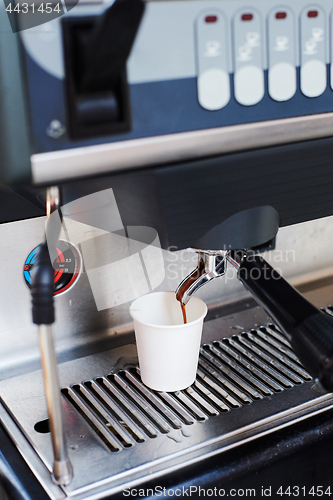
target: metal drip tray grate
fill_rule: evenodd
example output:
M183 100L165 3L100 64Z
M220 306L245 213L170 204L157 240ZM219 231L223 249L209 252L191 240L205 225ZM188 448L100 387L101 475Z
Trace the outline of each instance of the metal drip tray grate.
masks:
M61 489L52 484L49 473L52 466L52 451L50 434L36 432L37 423L47 418L41 373L36 372L0 383L3 404L8 413L2 412L2 420L28 463L47 491L51 498L63 498L64 493L73 498L97 498L143 482L148 477L153 478L231 448L322 411L333 406L333 395L320 393L310 376L300 363L287 340L273 324L202 345L196 380L187 390L170 393L152 391L141 382L134 344L62 364L60 370L66 431L70 457L74 468L74 479L68 487ZM32 447L24 445L27 439Z
M251 403L305 382L311 380L311 376L306 372L284 336L272 325L203 346L201 350L197 378L194 384L186 390L170 393L152 391L141 382L139 368L132 367L104 377L100 377L62 389L63 395L80 414L110 451L115 452L132 447L136 444L194 423L204 421L211 417Z

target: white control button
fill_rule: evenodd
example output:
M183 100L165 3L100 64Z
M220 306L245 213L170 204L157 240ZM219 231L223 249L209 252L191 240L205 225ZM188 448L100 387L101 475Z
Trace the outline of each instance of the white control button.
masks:
M229 68L227 54L226 29L226 22L223 14L217 11L203 13L197 20L197 39L198 95L198 100L201 106L210 111L218 110L226 106L230 99L230 83Z
M301 74L302 90L303 94L309 97L316 97L321 95L325 91L327 84L326 65L322 61L318 60L311 60L302 65L301 70Z
M264 95L264 79L263 64L262 45L263 37L261 15L252 9L251 10L238 12L234 20L234 37L235 59L234 63L235 67L235 97L238 102L245 106L254 105L261 101Z
M318 97L325 91L327 84L326 57L325 43L327 35L325 25L325 17L323 11L316 6L310 6L303 10L301 17L301 90L304 95L311 98Z
M223 108L230 100L230 79L228 73L220 69L213 68L205 71L199 75L198 82L198 99L201 106L208 110L215 110Z
M268 37L269 42L268 51L269 66L268 71L268 89L270 97L278 102L286 101L292 98L296 91L297 85L295 51L295 18L292 11L283 7L279 8L277 7L270 15L268 19Z
M292 64L285 62L281 62L276 64L269 69L268 78L269 93L273 100L280 101L280 102L289 100L293 97L296 91L296 68Z
M248 106L256 104L261 101L264 95L264 78L263 71L256 66L247 65L236 71L235 76L235 95L238 102L244 106Z

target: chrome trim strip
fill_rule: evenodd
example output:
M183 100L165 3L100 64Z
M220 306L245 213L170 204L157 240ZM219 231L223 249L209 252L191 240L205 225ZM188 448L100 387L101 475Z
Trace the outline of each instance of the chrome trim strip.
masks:
M77 148L46 153L35 154L31 156L32 180L34 184L48 184L96 174L101 174L156 165L196 159L233 152L328 137L333 135L333 112L321 114L260 122L159 136Z

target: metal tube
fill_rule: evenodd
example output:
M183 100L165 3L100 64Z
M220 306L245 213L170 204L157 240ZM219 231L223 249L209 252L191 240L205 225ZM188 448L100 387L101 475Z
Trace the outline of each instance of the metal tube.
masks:
M240 267L240 262L242 261L238 262L235 258L232 257L229 251L227 251L225 255L226 260L238 271Z
M56 484L67 485L71 482L73 475L73 471L71 463L68 457L65 441L62 412L62 407L59 384L56 354L53 339L53 332L52 325L39 325L39 339L41 354L41 360L43 372L46 398L54 455L53 470L53 479Z

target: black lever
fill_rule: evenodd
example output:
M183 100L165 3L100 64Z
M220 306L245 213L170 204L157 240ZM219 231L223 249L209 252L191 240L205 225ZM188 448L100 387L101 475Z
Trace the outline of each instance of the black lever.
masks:
M84 39L84 46L82 47L84 54L84 66L82 74L81 89L82 93L106 90L110 89L115 83L125 66L133 45L143 14L145 5L142 0L116 0L97 20L89 36Z
M238 278L273 319L285 334L290 342L301 361L314 378L318 378L324 388L333 392L333 319L321 312L296 291L287 281L260 256L251 254L242 259L238 272Z
M130 130L130 112L129 93L126 69L126 63L131 51L144 12L145 4L144 0L114 0L116 1L101 14L93 16L64 16L62 23L66 77L65 82L69 122L67 127L70 136L75 139L79 138L113 134Z

